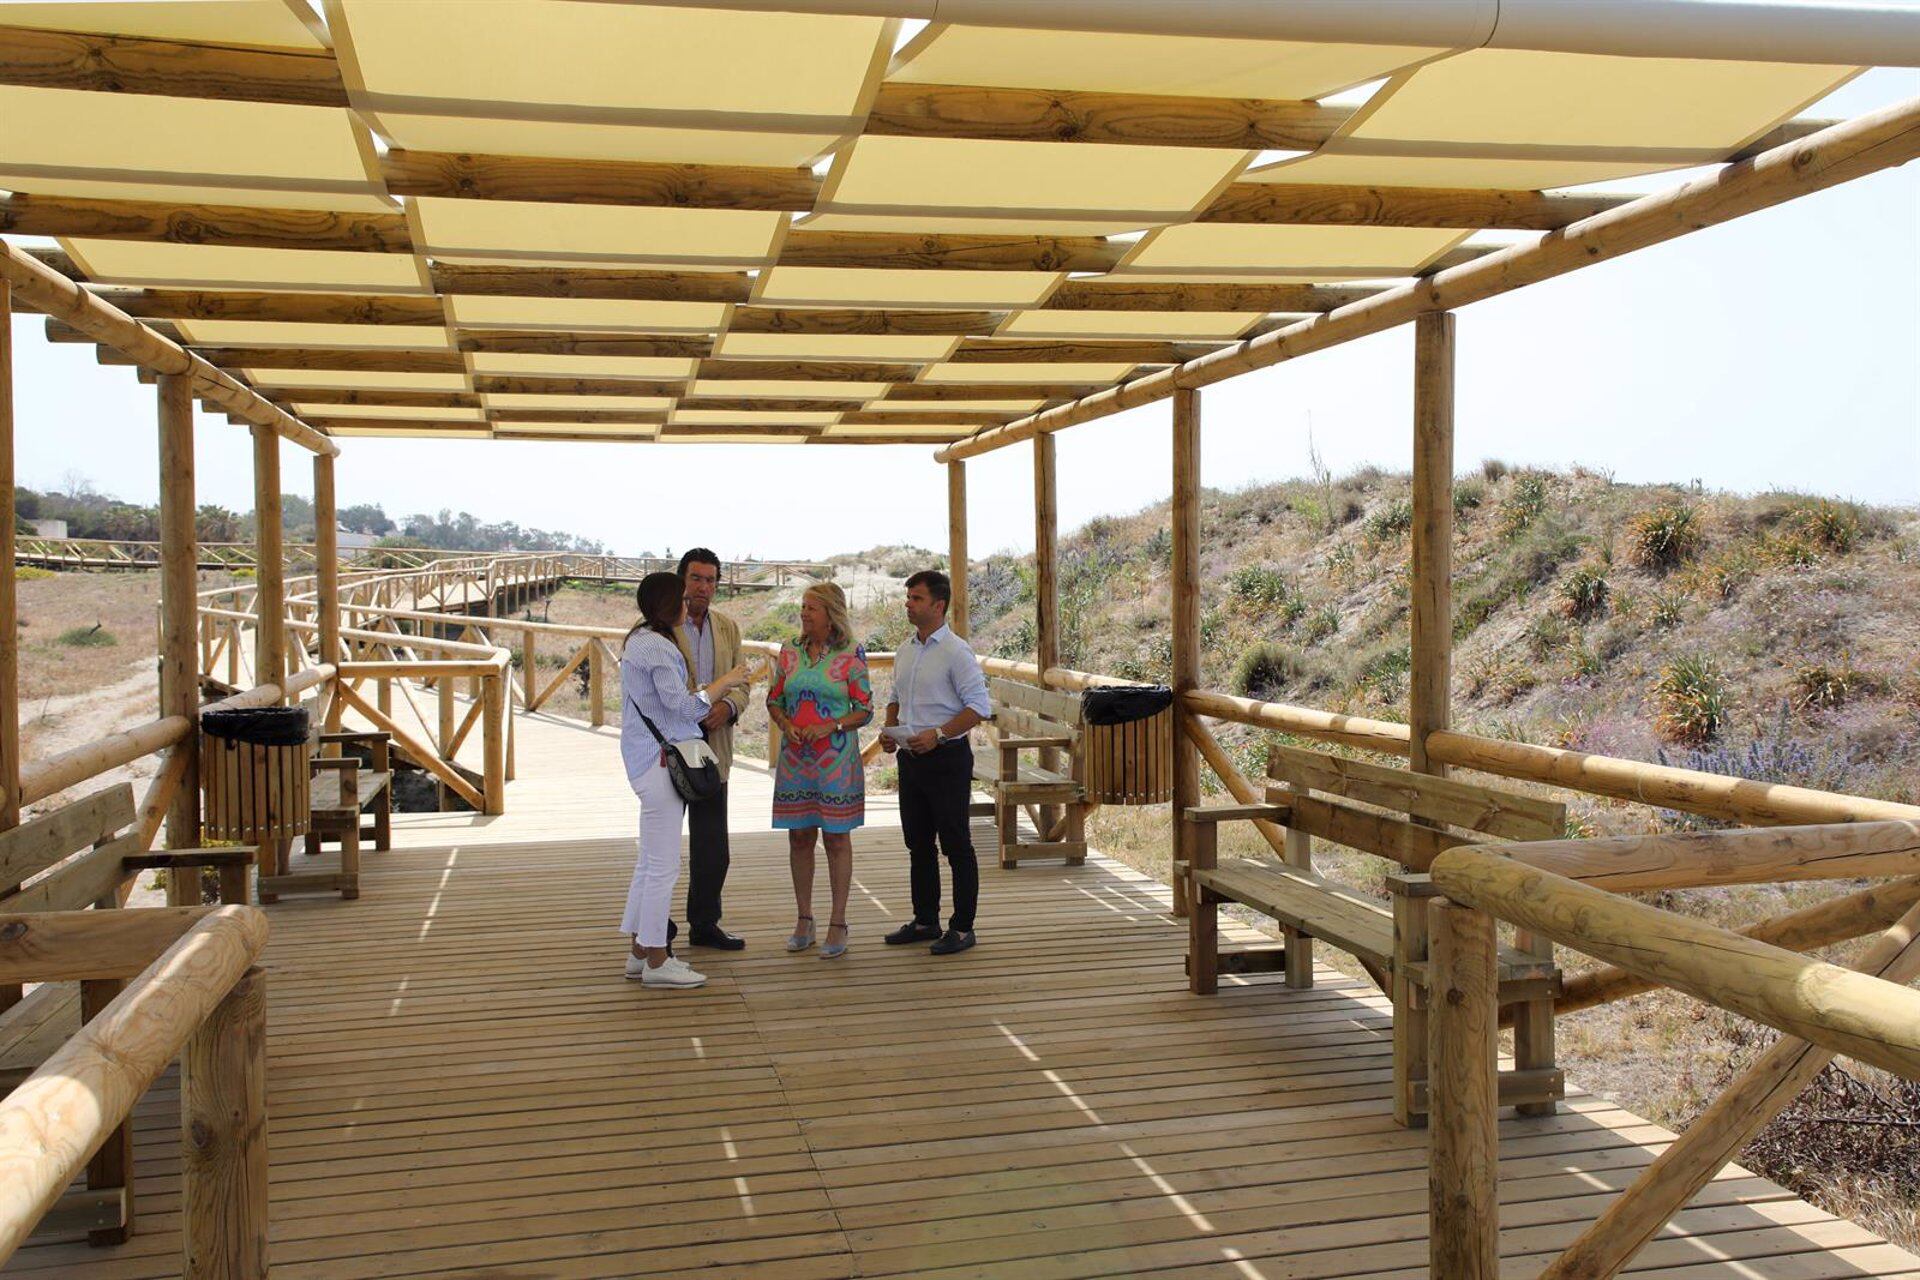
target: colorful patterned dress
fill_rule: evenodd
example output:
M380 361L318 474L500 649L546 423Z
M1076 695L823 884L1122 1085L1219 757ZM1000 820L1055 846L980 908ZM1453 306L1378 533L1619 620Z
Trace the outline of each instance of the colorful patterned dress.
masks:
M850 730L803 742L785 736L777 763L773 804L773 827L788 830L818 828L828 832L848 832L864 824L864 777L857 732ZM815 661L803 647L787 646L780 653L769 695L770 704L779 707L796 727L819 725L872 709L872 696L864 650L858 647L826 651Z

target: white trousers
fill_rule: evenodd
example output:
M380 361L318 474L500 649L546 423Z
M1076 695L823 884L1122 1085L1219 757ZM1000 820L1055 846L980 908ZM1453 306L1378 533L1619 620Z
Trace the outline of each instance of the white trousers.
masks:
M666 947L671 898L678 877L681 858L681 834L687 806L675 790L667 769L656 762L631 783L640 801L638 856L629 891L620 931L632 935L641 947Z

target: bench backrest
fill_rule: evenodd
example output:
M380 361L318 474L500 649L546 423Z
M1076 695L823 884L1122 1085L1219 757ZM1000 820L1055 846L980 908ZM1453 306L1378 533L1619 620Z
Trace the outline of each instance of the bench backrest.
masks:
M135 807L131 784L120 783L0 834L0 911L19 912L77 910L112 899L128 873L123 859L141 852L138 833L121 834L135 822ZM86 850L85 854L22 888L20 883Z
M994 711L993 725L997 733L1019 736L1064 736L1078 740L1081 722L1080 699L1074 695L1041 688L1017 680L995 677L988 680L989 695Z
M1431 776L1277 744L1269 744L1268 779L1285 786L1268 788L1269 798L1292 806L1289 827L1424 871L1438 853L1455 845L1493 840L1538 840L1562 838L1565 830L1565 805L1451 779Z

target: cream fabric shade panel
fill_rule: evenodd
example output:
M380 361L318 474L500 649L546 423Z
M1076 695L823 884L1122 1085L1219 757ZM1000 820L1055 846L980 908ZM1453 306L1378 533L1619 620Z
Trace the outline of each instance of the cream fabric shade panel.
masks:
M243 365L238 369L251 383L264 388L283 388L367 389L377 391L459 392L471 390L467 377L460 373L421 373L366 371L285 369Z
M418 149L765 165L803 165L852 127L860 95L891 24L875 18L732 12L661 6L488 0L483 21L446 0L330 0L326 9L347 76L365 107L399 145ZM764 118L768 131L704 128L714 117Z
M509 353L475 353L469 357L470 366L476 374L503 375L536 375L581 378L677 379L689 377L694 369L692 360L646 357L606 357Z
M326 46L302 17L303 0L176 0L170 3L115 2L111 0L45 3L5 0L0 3L0 25L187 41L319 50Z
M692 396L753 397L779 399L819 399L879 396L886 392L889 384L884 383L828 380L814 381L742 379L735 380L697 379L690 384Z
M485 414L481 409L443 406L399 406L381 405L302 403L295 401L295 412L322 418L425 420L484 423Z
M618 207L506 201L423 198L411 201L410 216L417 231L416 249L452 261L595 265L760 265L772 255L774 237L788 220L775 212Z
M32 192L104 198L374 212L395 210L371 165L374 148L345 109L271 103L250 103L0 85L0 186Z
M418 294L431 291L424 264L411 255L298 249L279 249L95 239L63 239L62 244L91 279L112 283L163 287Z
M558 412L600 410L637 411L671 408L673 402L670 398L653 396L573 395L526 393L489 393L482 397L488 408L553 410Z
M726 314L725 304L711 303L606 299L458 296L445 299L449 317L462 327L527 329L548 328L577 331L712 332L720 327Z
M896 59L889 80L935 84L980 85L1283 100L1317 98L1388 75L1402 67L1447 51L1438 48L1327 44L1146 35L942 26L928 29Z
M1410 275L1423 264L1465 240L1466 232L1415 228L1325 226L1254 226L1195 224L1167 228L1146 238L1118 270L1131 271L1260 275L1338 279L1350 276Z
M650 439L658 435L658 426L649 424L615 424L589 421L563 422L515 422L498 424L499 431L535 435L597 435L611 437Z
M1238 337L1260 320L1260 315L1243 312L1157 312L1077 310L1071 311L1028 311L1012 314L997 332L1008 337L1096 338L1160 337L1174 339L1229 339Z
M444 326L396 326L286 322L182 320L175 324L190 343L217 346L254 346L387 350L451 350L452 344Z
M766 303L837 306L964 308L1021 306L1036 302L1062 278L1058 273L1015 271L954 271L907 269L776 267L762 275L755 290L755 300Z
M898 335L751 333L729 333L717 343L716 354L724 358L801 359L832 361L914 362L945 360L961 340L953 337Z

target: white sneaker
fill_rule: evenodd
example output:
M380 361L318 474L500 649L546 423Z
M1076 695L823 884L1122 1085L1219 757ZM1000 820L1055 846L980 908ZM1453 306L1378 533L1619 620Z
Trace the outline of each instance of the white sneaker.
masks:
M640 980L645 987L687 988L698 988L707 982L706 976L695 971L682 960L671 957L658 966L648 967L642 959Z

